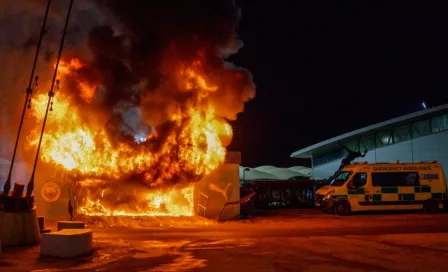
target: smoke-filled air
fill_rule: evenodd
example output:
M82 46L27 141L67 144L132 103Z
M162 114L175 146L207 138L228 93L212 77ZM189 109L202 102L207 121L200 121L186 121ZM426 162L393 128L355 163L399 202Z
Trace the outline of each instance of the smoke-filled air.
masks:
M87 186L116 186L121 183L135 182L151 189L165 188L163 197L167 202L167 188L179 187L186 192L191 191L191 184L218 167L225 160L226 150L232 139L232 128L228 122L244 110L244 103L255 96L255 88L250 72L225 60L243 46L236 32L241 12L232 0L199 1L168 0L164 1L79 0L74 2L65 45L58 71L60 81L47 122L40 155L41 162L63 170L69 176ZM1 100L18 102L27 86L34 52L47 0L1 1L0 26L2 33L0 40L1 69L9 71L0 73ZM36 73L40 77L37 89L33 94L26 121L32 132L24 136L25 149L35 148L38 143L59 42L69 1L53 1ZM15 131L22 102L3 108L2 130ZM90 199L90 205L97 207L96 214L107 214L96 200ZM17 114L12 118L5 118L5 112Z

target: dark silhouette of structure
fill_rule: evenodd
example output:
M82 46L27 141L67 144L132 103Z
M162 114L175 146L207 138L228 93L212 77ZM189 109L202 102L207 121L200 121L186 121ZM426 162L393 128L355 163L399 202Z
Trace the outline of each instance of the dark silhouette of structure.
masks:
M338 169L330 179L330 181L333 180L342 169L346 166L350 164L351 164L351 162L357 158L361 157L365 157L368 151L366 148L364 151L364 153L362 153L358 151L354 151L341 144L340 144L347 152L348 153L347 156L342 159L341 163Z
M348 165L354 160L359 157L365 157L365 156L368 151L366 148L364 151L364 153L362 153L358 151L354 151L341 144L341 145L347 152L348 153L346 157L341 161L341 166L340 164L339 170L343 168L344 166Z

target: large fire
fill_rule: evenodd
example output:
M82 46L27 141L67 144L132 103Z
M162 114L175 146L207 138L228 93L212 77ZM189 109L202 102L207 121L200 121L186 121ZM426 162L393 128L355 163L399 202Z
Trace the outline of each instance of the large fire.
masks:
M208 174L224 162L226 151L225 147L232 135L231 126L223 119L217 117L213 106L204 100L211 93L215 92L219 87L208 81L201 71L201 63L197 61L179 68L176 78L177 83L187 93L191 92L195 103L172 109L167 119L175 129L169 130L169 135L160 135L157 129L148 135L140 136L141 145L129 141L121 140L115 141L105 127L104 121L90 107L99 91L99 87L89 82L83 81L75 75L84 65L81 60L74 58L60 63L58 71L62 86L56 93L43 138L40 159L45 162L65 170L69 176L88 188L96 188L96 190L88 190L88 198L79 205L78 212L87 215L109 216L114 215L179 215L191 216L193 212L193 186L190 182ZM140 197L139 209L133 209L108 206L105 194L106 187L92 187L91 179L112 182L136 178L146 185L145 195ZM32 116L39 122L43 120L48 99L46 93L37 93L33 98ZM182 178L186 175L191 178L181 186L166 188L162 185L173 180ZM39 140L40 126L36 126L36 130L28 136L28 143L32 146L36 146ZM69 80L74 80L76 92L67 92L68 84L63 84ZM120 193L116 191L109 195L116 196Z
M194 187L191 185L180 189L172 188L163 191L159 190L147 191L138 192L136 189L132 190L132 200L129 200L129 197L119 194L118 197L114 189L107 186L104 181L87 179L81 182L82 190L87 190L84 200L79 208L79 213L89 216L164 216L168 215L173 216L192 216L194 209L193 191ZM105 203L114 203L114 208L112 209L106 206ZM120 201L120 197L124 198L125 201Z

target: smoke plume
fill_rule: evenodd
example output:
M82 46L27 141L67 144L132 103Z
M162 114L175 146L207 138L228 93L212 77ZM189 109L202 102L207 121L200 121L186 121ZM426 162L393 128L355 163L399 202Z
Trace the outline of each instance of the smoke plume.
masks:
M151 144L150 153L156 153L169 139L170 135L178 135L176 141L187 149L192 140L185 139L185 128L177 121L173 121L172 114L181 114L184 119L192 119L190 108L202 108L205 113L210 105L214 110L213 115L224 120L235 120L238 113L244 110L244 103L255 96L255 87L250 72L227 61L229 56L238 52L243 45L235 32L242 13L232 0L168 0L164 1L114 0L76 0L74 4L62 58L68 62L73 56L83 62L63 85L63 91L77 97L80 107L86 109L79 114L87 121L94 115L103 117L105 127L126 135L143 137L150 132L157 136ZM9 74L0 73L0 88L3 99L15 97L13 101L26 89L36 43L47 0L18 0L0 2L0 59L2 67L8 67ZM50 81L53 67L69 0L53 1L37 71L42 80ZM172 152L179 152L180 148L166 153L165 157L155 156L150 168L136 173L154 180L160 179L160 169L176 163L181 169L183 164L173 157ZM96 87L93 97L87 100L80 92L79 81ZM188 79L196 75L194 83L187 86L179 77ZM18 107L7 109L7 112L19 112ZM17 119L5 123L10 127Z
M38 37L44 16L47 0L15 0L13 1L0 1L0 100L2 104L0 108L0 156L8 158L11 156L22 107L25 97L25 92L29 82L32 64L34 59ZM93 26L106 23L105 16L87 0L76 0L71 15L72 19L68 30L64 52L87 57L89 53L85 44L88 33ZM54 60L59 44L69 1L52 1L44 38L37 66L36 73L40 78L40 82L51 80L51 64Z
M117 0L107 1L97 1L98 8L108 15L112 24L94 27L89 33L87 43L94 58L84 73L85 77L99 85L105 86L107 92L103 98L102 106L110 110L121 100L133 101L141 107L145 120L155 126L160 125L173 107L182 107L191 101L191 93L186 93L181 87L172 85L177 72L184 65L200 60L202 70L219 89L206 99L217 108L217 115L232 120L236 119L236 114L242 111L245 102L254 96L254 86L249 72L224 61L229 54L236 53L243 43L237 39L236 28L240 18L240 11L231 0L203 1L199 0L187 1L176 0L162 1L121 1ZM132 87L137 85L141 87L137 90Z

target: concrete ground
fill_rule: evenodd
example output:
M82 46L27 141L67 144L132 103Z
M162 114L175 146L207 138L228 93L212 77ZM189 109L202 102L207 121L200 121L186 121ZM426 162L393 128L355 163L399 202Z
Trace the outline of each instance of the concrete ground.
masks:
M94 229L94 251L91 255L72 259L39 258L39 247L21 248L3 248L2 262L0 271L191 271L351 271L448 271L448 214L369 214L341 217L324 214L314 210L282 212L237 222L216 223L199 219L118 219L114 218L106 222L91 224L89 227Z

